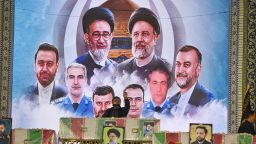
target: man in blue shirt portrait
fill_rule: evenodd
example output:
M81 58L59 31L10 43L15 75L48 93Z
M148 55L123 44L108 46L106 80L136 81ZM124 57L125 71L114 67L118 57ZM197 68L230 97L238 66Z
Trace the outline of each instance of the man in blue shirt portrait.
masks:
M88 97L84 95L84 90L86 83L86 78L87 80L86 73L86 68L84 65L76 63L71 63L66 69L65 79L68 90L68 95L58 104L60 107L60 108L73 114L76 116L81 117L88 117L92 118L94 114L93 113L93 109L92 102Z
M171 83L171 73L165 65L158 65L149 72L147 79L150 92L151 96L149 101L145 103L144 104L142 113L142 117L149 118L160 118L164 116L170 117L171 115L171 108L172 108L171 104L167 95L169 87L170 87Z

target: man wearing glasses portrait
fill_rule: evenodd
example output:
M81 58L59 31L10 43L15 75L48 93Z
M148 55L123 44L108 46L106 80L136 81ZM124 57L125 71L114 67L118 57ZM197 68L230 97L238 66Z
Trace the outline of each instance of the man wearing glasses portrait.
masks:
M114 15L109 9L101 7L95 7L90 9L84 14L82 21L83 25L84 37L84 39L87 44L88 52L79 57L75 60L78 63L82 64L87 68L87 72L88 84L90 84L90 80L94 73L95 68L101 72L106 71L110 71L110 70L115 68L116 64L115 62L107 57L110 49L112 37L112 33L114 29Z

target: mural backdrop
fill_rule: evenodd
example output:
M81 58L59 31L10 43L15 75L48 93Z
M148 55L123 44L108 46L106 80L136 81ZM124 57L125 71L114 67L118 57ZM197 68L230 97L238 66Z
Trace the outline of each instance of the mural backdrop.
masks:
M64 112L54 104L37 105L33 105L22 99L22 92L29 86L37 83L35 68L35 53L41 43L49 43L57 47L59 52L59 67L55 78L55 82L61 85L65 86L64 75L65 67L74 61L75 59L88 51L86 42L84 40L84 33L82 27L82 18L85 12L92 7L103 6L108 8L115 14L115 30L113 34L112 44L108 57L118 64L127 59L133 56L131 51L132 43L132 39L127 30L127 23L132 12L139 7L145 7L151 9L157 16L160 23L161 31L155 47L155 55L164 59L170 63L170 69L172 73L171 85L166 96L171 99L179 90L174 78L176 56L180 47L184 45L192 45L198 48L202 55L202 66L198 82L211 92L214 96L214 100L208 104L198 108L197 113L191 117L165 116L160 115L155 117L161 119L161 130L180 131L189 131L189 123L213 123L213 132L227 132L227 126L228 84L228 47L229 13L229 1L212 0L187 0L183 1L175 0L163 0L159 1L147 0L122 1L118 3L110 0L77 0L73 1L65 0L37 0L36 2L31 0L24 1L20 0L15 0L14 34L13 77L12 99L13 98L12 108L13 126L16 128L20 127L25 128L50 128L58 130L59 122L60 117L74 116L72 114ZM91 82L85 86L84 94L91 100L93 91L97 86L108 85L113 87L116 96L122 97L124 88L128 85L134 83L139 84L145 89L144 104L151 100L150 88L146 80L142 81L134 74L115 75L116 69L112 70L110 75L103 74L99 74L91 78Z

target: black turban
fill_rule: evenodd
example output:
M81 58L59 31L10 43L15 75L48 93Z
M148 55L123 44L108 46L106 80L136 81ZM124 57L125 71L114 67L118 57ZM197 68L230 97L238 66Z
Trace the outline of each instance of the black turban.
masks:
M109 23L111 29L111 33L113 32L114 28L114 16L112 12L108 9L103 7L95 7L90 9L84 14L82 22L83 24L83 29L84 33L87 33L89 28L89 25L95 21L96 20L103 20L107 22L108 22L108 25Z
M116 129L109 129L107 133L108 137L110 134L110 133L114 133L119 139L120 135L120 132Z
M150 10L146 8L140 8L136 10L132 13L132 14L129 20L128 26L129 30L129 33L132 33L132 29L134 25L137 21L145 21L152 25L152 28L153 26L155 32L159 35L160 33L160 26L156 15Z

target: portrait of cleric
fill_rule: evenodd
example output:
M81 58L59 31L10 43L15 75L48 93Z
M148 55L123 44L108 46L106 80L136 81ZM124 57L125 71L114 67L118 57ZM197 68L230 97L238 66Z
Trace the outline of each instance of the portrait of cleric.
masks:
M199 83L198 80L202 67L202 55L198 48L195 47L190 45L185 45L178 50L178 53L176 57L175 68L175 80L179 88L179 92L172 97L170 99L170 103L175 106L173 113L177 116L190 116L190 117L196 114L197 110L197 108L201 107L207 104L212 101L214 97L212 93Z
M151 138L154 132L154 122L145 122L144 125L143 130L144 128L143 133L145 139Z
M114 26L115 22L113 13L108 9L107 8L99 7L96 7L89 9L83 16L82 22L84 35L84 40L87 44L88 52L87 52L75 59L75 62L82 64L87 68L87 81L89 85L90 83L91 77L95 74L94 71L97 70L100 74L104 72L108 73L109 72L114 72L116 66L117 66L116 62L108 58L108 54L110 49L112 37L112 33L114 30Z
M12 129L11 124L11 119L1 119L0 117L0 144L9 144L10 142L11 136L10 138L11 132L11 127Z
M160 35L160 26L158 18L156 14L149 9L147 8L143 8L143 7L135 10L131 15L128 24L128 30L131 35L132 39L132 56L129 60L124 61L118 65L118 70L121 75L125 73L131 74L131 73L135 72L135 74L143 80L145 80L148 75L150 70L151 70L158 65L164 65L168 68L170 68L170 64L165 60L155 54L155 49L157 49L156 45L156 41L157 41Z
M105 126L103 129L103 136L102 134L103 138L102 138L103 140L103 144L122 144L124 139L124 128L122 127L111 127Z

